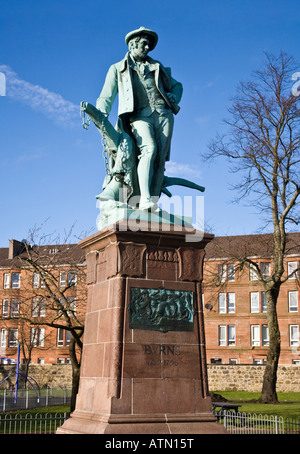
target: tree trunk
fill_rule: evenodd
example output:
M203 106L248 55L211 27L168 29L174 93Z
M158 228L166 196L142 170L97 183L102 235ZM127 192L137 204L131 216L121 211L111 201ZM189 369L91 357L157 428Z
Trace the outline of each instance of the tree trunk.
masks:
M72 384L71 405L70 410L72 413L75 409L76 401L77 394L79 389L80 369L80 365L81 361L77 359L76 352L76 342L74 338L72 337L70 341L69 349L72 368ZM80 353L80 359L81 357L81 351Z
M79 387L80 372L80 368L78 364L76 366L73 362L72 365L72 386L71 403L70 410L72 413L75 409L76 403L76 398L78 393Z
M280 289L274 288L266 292L267 306L267 315L269 331L269 349L267 357L267 361L263 379L263 383L261 395L259 401L263 403L271 403L278 402L277 391L276 393L277 372L281 346L280 332L277 315L276 306L279 290Z

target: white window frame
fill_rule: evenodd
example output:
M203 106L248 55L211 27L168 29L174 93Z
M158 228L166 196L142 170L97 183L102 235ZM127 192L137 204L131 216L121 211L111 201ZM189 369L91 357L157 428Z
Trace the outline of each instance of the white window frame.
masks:
M290 346L294 347L297 346L298 348L299 344L299 325L290 325L289 328L289 338Z
M19 311L20 303L18 299L16 298L14 298L10 300L10 317L14 318L18 318L19 316Z
M227 294L227 309L228 313L235 313L235 293L231 292L230 292L228 293Z
M39 316L41 317L45 317L46 315L46 303L45 299L42 298L39 303Z
M298 312L298 291L296 290L294 291L289 291L288 294L289 312Z
M218 267L218 278L219 282L225 282L226 280L226 265L224 264L219 264Z
M262 346L269 346L269 332L268 325L264 324L263 324L261 329L262 329L261 337L262 341Z
M61 328L58 328L57 331L57 347L63 347L64 345L64 332L65 330Z
M10 328L8 332L8 346L11 347L17 347L18 343L18 329L16 328Z
M37 297L32 299L32 311L31 313L32 317L45 317L46 313L46 305L45 300Z
M226 293L219 293L218 298L218 310L220 314L225 313L226 313Z
M260 325L252 325L250 326L251 334L251 346L260 346Z
M231 346L236 345L236 329L235 325L228 325L228 330L227 328L228 334L227 333L228 342L228 346Z
M235 281L235 268L234 264L228 264L227 267L227 280L230 282Z
M269 262L261 262L260 265L260 269L261 275L264 279L270 277L271 273L271 263Z
M22 274L18 272L15 272L11 273L11 288L17 289L15 288L20 288L21 275ZM14 278L17 277L17 279Z
M44 327L40 327L38 331L38 346L40 347L44 347L45 332L45 328Z
M60 271L60 287L65 287L66 285L66 271Z
M261 311L262 313L266 313L267 311L267 305L266 294L263 290L261 293Z
M39 288L40 284L40 277L39 273L34 272L33 275L33 288Z
M10 287L10 273L4 273L3 282L3 288L5 289L9 289Z
M298 267L298 265L297 261L289 261L287 267L288 265L288 278L289 280L296 279L297 277L297 273L296 271Z
M253 361L253 365L261 365L262 363L262 359L258 358L254 358Z
M8 317L9 315L9 299L3 299L2 304L2 317Z
M37 340L38 332L38 328L36 327L31 327L30 334L30 342L33 347L37 346Z
M259 296L260 298L259 292L250 292L250 312L253 313L259 313L260 311Z
M226 325L219 325L218 328L218 345L221 346L227 346L227 329Z
M238 364L238 360L235 358L230 358L229 360L229 364L236 365Z
M230 292L228 293L219 293L218 298L218 310L220 314L231 313L235 313L235 294L234 292Z
M6 348L7 342L7 329L3 328L1 330L1 336L0 347L2 348Z
M68 287L75 286L77 285L77 273L74 271L73 270L69 270L67 274L67 283Z
M249 277L250 281L254 281L258 280L258 277L256 267L251 263L250 262L249 273Z
M69 346L72 336L71 331L69 330L64 330L66 331L65 334L65 345L68 346Z

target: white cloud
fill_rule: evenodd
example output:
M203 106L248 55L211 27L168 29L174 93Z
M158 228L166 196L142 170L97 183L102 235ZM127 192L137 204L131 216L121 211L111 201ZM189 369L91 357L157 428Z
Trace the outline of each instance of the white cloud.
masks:
M190 164L183 164L172 161L168 161L167 163L166 161L166 175L172 177L177 177L189 179L191 177L198 177L198 179L201 175L201 171L197 167L189 165Z
M38 85L31 84L31 83L21 79L18 76L8 65L0 65L0 72L4 73L6 77L6 96L28 105L35 110L43 113L57 122L61 122L63 124L73 123L79 118L80 107L66 100L59 94L50 91Z

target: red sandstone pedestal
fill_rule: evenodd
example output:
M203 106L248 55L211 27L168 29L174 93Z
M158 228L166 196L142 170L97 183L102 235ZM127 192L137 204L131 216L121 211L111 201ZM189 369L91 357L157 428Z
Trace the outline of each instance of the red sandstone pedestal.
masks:
M217 423L212 411L208 388L201 287L205 245L212 239L213 235L205 234L201 241L191 243L186 241L188 231L171 226L171 231L163 231L161 225L155 230L147 223L136 232L129 231L121 222L80 241L79 245L86 251L88 294L80 385L75 412L56 432L63 434L193 434L224 433L224 427Z

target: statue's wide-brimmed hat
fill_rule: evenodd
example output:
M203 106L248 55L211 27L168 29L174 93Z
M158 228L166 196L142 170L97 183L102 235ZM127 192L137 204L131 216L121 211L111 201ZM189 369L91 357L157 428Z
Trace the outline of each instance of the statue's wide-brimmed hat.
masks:
M158 40L158 36L157 33L151 30L144 27L141 27L138 29L130 32L126 35L125 40L125 41L128 46L129 41L133 38L140 35L146 35L149 39L150 46L150 50L152 50L154 49L156 45Z

